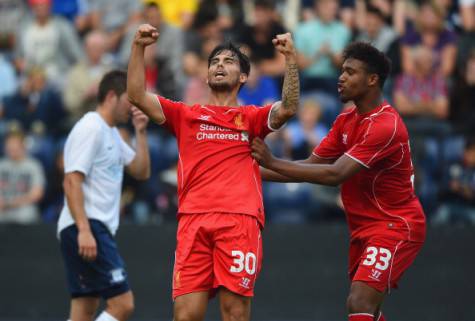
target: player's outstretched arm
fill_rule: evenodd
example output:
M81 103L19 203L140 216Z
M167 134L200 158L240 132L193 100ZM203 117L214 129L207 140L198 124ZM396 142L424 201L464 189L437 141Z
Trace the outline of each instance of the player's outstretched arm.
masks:
M151 173L150 166L150 160L146 129L148 122L148 117L141 111L137 107L133 106L132 109L132 121L135 129L136 145L136 153L135 157L131 163L126 167L127 172L132 176L137 179L141 180L145 180L149 178Z
M326 185L337 186L364 168L360 163L345 155L342 156L332 164L324 164L302 163L295 162L279 159L273 156L265 143L259 138L255 138L251 145L252 155L259 163L262 166L290 178L294 181L298 181Z
M301 182L303 181L286 176L274 171L260 166L260 171L262 180L276 182ZM312 154L306 159L295 161L296 163L303 164L327 164L332 163L332 160L324 159L318 157Z
M159 101L154 94L146 92L145 85L145 75L144 52L146 47L157 41L159 34L157 29L147 24L140 25L134 37L128 68L127 83L127 92L129 101L141 110L151 119L160 125L165 121L165 117Z
M78 230L78 239L79 255L86 260L91 261L95 259L97 255L97 247L95 239L91 231L87 215L86 214L84 206L84 196L82 186L84 179L84 174L77 171L66 173L63 183L65 194L69 208Z
M282 91L282 100L272 109L270 117L270 126L275 129L279 128L289 119L296 114L298 108L299 102L300 87L297 60L297 54L293 44L293 41L290 33L278 35L272 41L276 49L285 56L285 70L284 81Z

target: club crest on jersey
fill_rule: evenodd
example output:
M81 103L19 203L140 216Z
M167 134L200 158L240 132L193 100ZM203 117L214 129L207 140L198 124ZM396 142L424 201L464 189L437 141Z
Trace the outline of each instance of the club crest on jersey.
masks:
M342 136L342 140L343 144L347 145L345 144L347 144L348 134L343 134Z
M244 123L242 118L242 114L240 113L238 114L234 117L234 124L236 125L237 129L244 129Z

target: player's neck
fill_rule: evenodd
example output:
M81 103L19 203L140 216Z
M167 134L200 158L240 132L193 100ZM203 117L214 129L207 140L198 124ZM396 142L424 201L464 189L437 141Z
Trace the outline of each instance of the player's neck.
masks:
M112 113L107 110L106 108L99 106L96 110L105 122L111 127L117 126L116 125Z
M372 94L368 94L368 95L359 100L355 100L354 102L356 107L359 114L364 114L369 112L378 107L383 103L384 99L380 92L379 92Z
M238 106L237 97L237 93L233 92L214 92L212 91L209 98L208 103L208 105L219 106L226 106L233 107Z

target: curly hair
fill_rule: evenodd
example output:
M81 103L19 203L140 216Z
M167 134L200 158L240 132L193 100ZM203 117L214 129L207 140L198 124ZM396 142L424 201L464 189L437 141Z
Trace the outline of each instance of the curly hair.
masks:
M362 42L353 42L344 49L343 55L343 59L346 60L352 58L360 61L364 63L368 72L372 74L378 75L379 81L379 85L382 89L391 69L391 62L389 58L382 52L377 49L368 43Z

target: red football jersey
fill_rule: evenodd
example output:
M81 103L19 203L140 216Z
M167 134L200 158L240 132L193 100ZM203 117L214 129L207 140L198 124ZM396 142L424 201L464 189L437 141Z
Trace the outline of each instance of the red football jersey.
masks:
M400 238L411 241L423 241L425 237L425 216L419 201L414 192L414 173L411 157L408 132L398 112L386 102L366 114L358 114L356 107L339 115L335 121L329 133L314 150L314 155L321 158L336 159L344 154L366 167L344 182L341 189L342 199L345 209L347 219L352 238L363 238L376 235L381 235Z
M179 205L178 214L219 212L245 214L255 216L264 227L264 214L261 178L258 164L251 156L250 143L254 137L263 138L273 130L269 127L269 115L272 105L268 105L264 107L248 106L233 107L194 105L190 106L158 96L161 105L166 118L164 125L176 136L179 150L178 171L178 187Z

